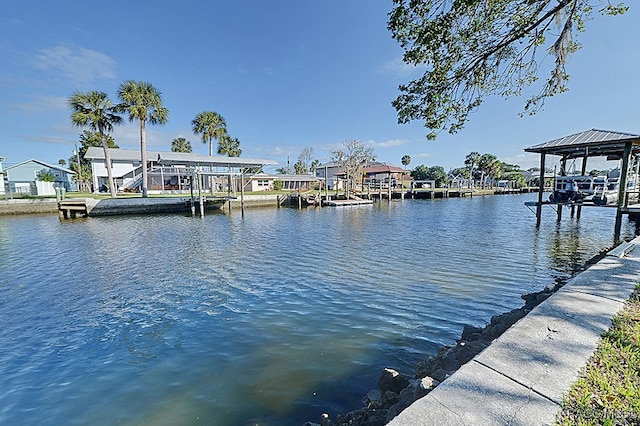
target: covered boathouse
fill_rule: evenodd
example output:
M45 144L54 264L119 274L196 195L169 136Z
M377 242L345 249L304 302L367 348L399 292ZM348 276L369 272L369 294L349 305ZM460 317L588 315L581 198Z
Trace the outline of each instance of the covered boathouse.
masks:
M613 131L592 129L526 148L524 152L540 153L540 170L538 200L531 205L536 205L536 226L540 226L543 204L557 204L558 221L561 219L563 205L571 204L572 208L577 206L579 215L581 207L589 204L583 203L576 204L568 201L561 202L543 201L545 164L547 155L560 156L561 169L565 168L567 160L582 159L582 175L586 173L587 161L588 157L605 157L609 160L622 160L618 188L617 204L615 206L617 210L614 235L617 240L620 235L623 214L640 214L640 204L629 204L629 195L633 193L638 194L637 189L629 190L627 183L629 176L636 172L631 170L632 159L640 154L640 135Z

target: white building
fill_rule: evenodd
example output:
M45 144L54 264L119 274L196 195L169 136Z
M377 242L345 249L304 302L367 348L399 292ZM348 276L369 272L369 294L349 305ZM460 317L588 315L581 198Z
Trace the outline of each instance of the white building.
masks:
M261 167L265 165L278 165L274 160L244 158L238 157L208 156L188 153L147 151L148 164L147 168L149 193L160 193L168 191L186 191L191 189L191 181L196 172L206 175L216 176L221 179L203 179L201 183L203 191L211 191L211 185L222 185L226 183L228 177L243 176L247 169ZM139 150L109 149L114 180L119 191L131 192L136 191L141 187L142 179L142 170ZM108 183L108 176L105 164L104 150L100 147L89 147L84 155L85 159L91 160L94 191L107 191Z

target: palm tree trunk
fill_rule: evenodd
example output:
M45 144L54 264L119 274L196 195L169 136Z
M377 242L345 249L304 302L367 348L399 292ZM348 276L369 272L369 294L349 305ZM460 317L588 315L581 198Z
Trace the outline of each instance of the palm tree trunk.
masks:
M145 128L146 120L141 120L140 123L141 152L142 177L142 197L145 198L147 197L148 183L147 162L146 147L146 133Z
M111 198L116 198L116 191L113 177L112 166L109 149L106 140L103 129L100 126L99 131L101 142L105 156L105 166L107 170L110 192ZM80 163L78 166L79 173L80 173L81 167Z

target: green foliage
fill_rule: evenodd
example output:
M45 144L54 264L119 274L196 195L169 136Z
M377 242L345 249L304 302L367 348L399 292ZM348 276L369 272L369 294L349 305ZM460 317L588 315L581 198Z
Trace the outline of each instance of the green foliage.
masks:
M298 160L295 164L294 162L294 170L295 174L299 175L303 175L307 174L308 171L302 161Z
M121 106L112 104L106 93L97 91L85 92L74 92L68 101L69 106L71 110L71 122L78 127L88 127L92 130L94 135L97 134L100 142L98 146L102 146L105 154L110 192L111 197L115 197L116 195L111 166L110 157L108 150L108 133L112 131L115 125L121 124L122 118L118 114L121 110ZM78 169L82 169L81 164Z
M178 137L178 138L173 139L171 143L171 151L174 152L191 153L192 151L192 147L190 141L189 141L182 137Z
M418 165L415 169L411 171L411 177L415 180L435 180L435 187L442 187L449 184L449 178L443 166L434 166L428 167L424 165Z
M42 169L42 170L38 172L37 177L38 180L44 182L55 182L56 179L55 176L50 170L46 169Z
M218 144L217 153L229 157L240 157L242 153L240 146L240 141L236 138L232 138L228 133L224 133L219 139Z
M467 179L470 177L470 171L468 167L461 167L450 170L449 174L455 176L455 175L459 175Z
M320 165L320 161L318 159L314 159L311 163L310 167L310 171L313 176Z
M584 31L584 22L592 17L592 8L588 0L560 0L556 2L523 0L486 1L418 0L393 0L394 7L389 15L388 28L404 50L403 62L415 66L425 65L426 70L420 78L399 86L400 94L392 103L397 111L399 124L421 119L429 132L427 138L434 139L438 131L445 130L452 134L464 127L470 113L479 107L487 95L498 95L503 97L520 96L526 86L536 85L539 90L525 102L524 112L533 114L543 107L546 98L566 91L569 78L565 68L568 57L581 47L575 40L575 33ZM611 15L623 13L628 9L622 4L615 6L604 0L595 0L604 6L600 13ZM548 78L539 80L544 58L549 54L556 57Z
M197 114L195 118L192 121L192 129L195 135L201 135L203 143L209 143L209 155L213 156L213 139L221 140L227 133L226 126L226 122L222 116L216 112L210 111L204 111Z
M119 111L128 114L130 121L139 121L142 129L144 123L155 124L165 124L168 120L169 111L162 103L161 92L150 83L139 81L127 80L121 84L118 90L118 96L121 102L118 106Z
M138 120L140 127L140 136L141 156L142 164L146 166L142 168L142 196L146 198L148 181L146 163L147 165L146 152L146 123L153 124L165 124L168 120L169 111L162 103L162 99L160 91L151 84L147 82L128 80L121 84L118 91L118 96L122 103L118 105L118 111L128 113L130 121Z
M70 117L73 125L80 127L88 127L93 131L101 135L112 131L115 125L121 124L123 118L118 115L118 106L112 104L106 93L97 91L84 92L74 92L67 102L72 112Z
M274 180L273 186L274 190L278 190L276 191L282 190L283 186L283 181L279 180Z
M623 425L640 423L640 287L638 287L621 312L614 317L611 328L604 333L595 353L583 370L580 378L574 384L562 401L562 411L557 415L556 423L562 425Z

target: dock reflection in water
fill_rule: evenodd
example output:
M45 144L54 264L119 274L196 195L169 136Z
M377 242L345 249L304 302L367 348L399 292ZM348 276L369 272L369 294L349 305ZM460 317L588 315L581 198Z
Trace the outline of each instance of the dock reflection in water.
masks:
M527 196L497 196L439 200L408 200L349 208L257 209L194 218L177 215L59 221L56 216L0 217L0 390L0 424L250 424L295 425L318 420L321 412L342 412L358 408L365 393L375 387L381 368L391 366L411 375L417 360L458 338L464 324L484 325L491 316L522 305L520 295L549 285L613 242L614 209L597 208L584 210L580 222L567 218L557 225L553 214L545 217L541 229L535 230L535 217L522 205ZM629 237L636 228L628 226L625 231Z

